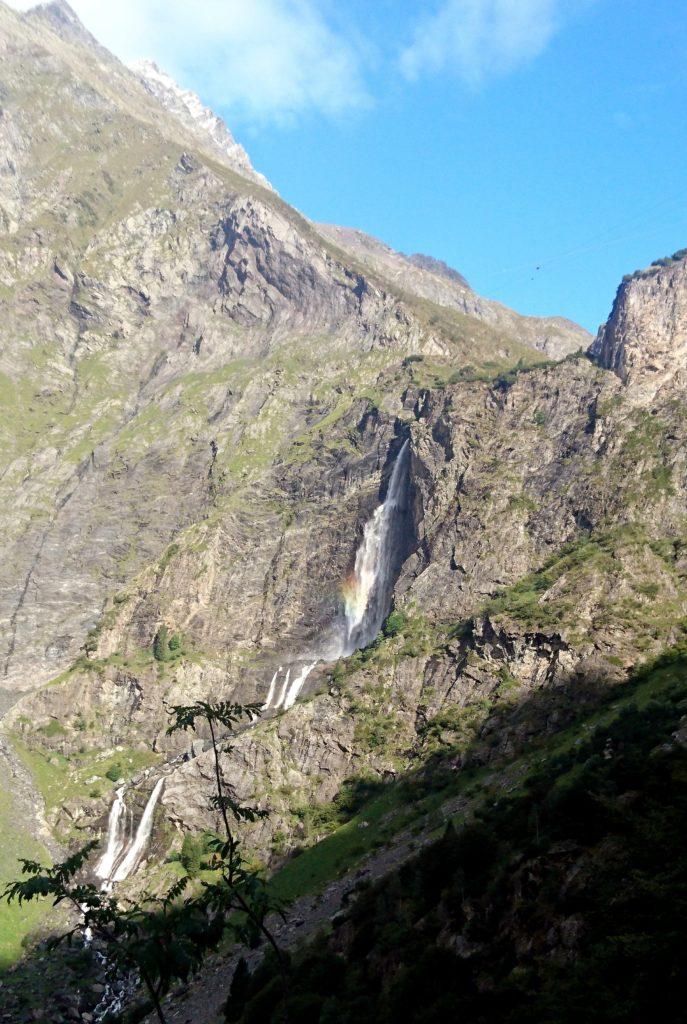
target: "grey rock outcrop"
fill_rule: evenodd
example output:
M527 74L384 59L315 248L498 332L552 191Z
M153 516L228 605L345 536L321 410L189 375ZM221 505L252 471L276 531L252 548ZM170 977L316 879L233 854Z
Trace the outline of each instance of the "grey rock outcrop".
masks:
M551 358L558 359L588 347L590 335L584 329L561 317L537 318L520 316L501 304L477 295L462 276L441 262L422 255L407 256L359 230L331 225L318 224L318 230L357 261L405 293L462 315L478 319L494 329L516 337L524 344L542 352Z
M601 365L617 374L625 384L630 385L635 401L645 404L651 402L656 394L666 386L684 390L687 384L687 258L683 257L663 266L654 266L625 280L619 288L609 320L601 329L591 349L592 355Z

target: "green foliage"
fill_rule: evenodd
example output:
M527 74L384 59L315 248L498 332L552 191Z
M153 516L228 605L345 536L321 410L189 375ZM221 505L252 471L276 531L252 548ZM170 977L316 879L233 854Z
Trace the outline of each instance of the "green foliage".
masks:
M162 625L156 632L153 643L153 655L156 661L163 663L179 659L184 653L182 636L178 633L174 633L170 636L167 625Z
M109 958L121 972L137 971L143 979L161 1022L166 1022L160 1001L175 981L185 981L201 964L206 953L217 946L223 935L224 923L220 915L209 913L205 894L195 898L181 899L187 879L180 880L161 897L146 895L139 901L128 900L123 903L91 884L80 880L87 864L98 843L93 840L53 868L26 859L21 862L23 878L7 885L3 897L10 904L16 901L20 906L34 900L48 899L55 905L66 904L82 918L64 934L50 940L49 949L63 942L71 943L84 927L90 929L95 939L107 947Z
M403 633L408 624L408 618L401 610L397 609L389 614L382 628L385 637L394 637Z
M206 864L207 857L210 851L210 843L213 836L207 832L197 836L187 832L183 839L179 859L189 878L194 879L199 877Z
M66 730L62 724L56 719L51 719L47 725L40 728L39 731L47 737L52 738L65 735L66 734Z
M646 558L652 552L665 559L667 572L674 573L675 551L672 541L668 543L650 540L642 526L628 523L597 534L585 535L565 546L547 560L540 569L524 577L511 587L501 592L484 609L493 616L504 614L521 622L528 628L544 628L574 626L577 620L577 608L592 584L602 578L632 581L636 564L646 567ZM680 602L673 600L674 587L681 588L677 577L663 589L654 581L643 581L634 586L637 592L656 599L652 606L637 601L634 606L626 597L619 597L600 612L594 625L601 626L605 616L611 621L624 624L640 635L645 632L665 635L667 626L679 610ZM645 592L641 589L645 585L650 588Z
M650 274L657 269L673 266L671 265L682 260L687 256L687 249L679 249L671 256L660 258L652 262L648 268L636 270L632 273L624 275L622 281L626 283Z
M423 751L429 753L443 749L461 750L466 748L476 735L480 727L486 718L490 709L490 703L482 701L463 707L452 705L443 709L419 727L418 735Z
M358 701L352 709L355 717L355 741L357 747L370 752L381 754L391 749L397 730L397 722L394 716L389 714L377 707Z
M86 655L88 655L96 652L100 633L100 628L97 626L90 629L87 634L82 649Z
M170 654L168 638L168 626L162 625L156 632L153 643L153 654L156 661L163 662L170 660Z
M8 786L0 786L0 887L0 893L15 876L19 860L23 858L37 859L48 856L46 850L29 833L26 820L13 801ZM4 973L22 954L22 949L33 932L42 925L49 913L49 908L35 904L14 905L5 906L0 917L0 972ZM4 1000L0 994L0 1004Z
M109 780L114 783L120 781L123 776L123 772L120 764L114 764L106 771L105 776Z
M119 768L123 776L130 777L140 770L150 767L158 762L160 756L148 750L125 749L103 757L97 749L75 753L67 757L52 750L27 746L22 737L13 734L12 741L14 749L32 775L44 800L48 811L58 808L71 799L83 800L89 793L93 785L92 779L96 775L101 781L111 783L106 774L114 765Z
M180 549L179 544L175 542L170 545L159 560L159 567L161 571L164 571L171 561L178 553Z

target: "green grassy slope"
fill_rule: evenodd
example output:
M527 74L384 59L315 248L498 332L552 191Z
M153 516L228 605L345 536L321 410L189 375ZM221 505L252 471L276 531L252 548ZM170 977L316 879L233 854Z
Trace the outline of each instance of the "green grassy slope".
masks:
M30 836L18 822L18 817L9 795L6 791L0 791L0 891L4 890L6 884L20 874L19 858L49 860L46 850ZM0 970L6 968L21 955L23 939L40 926L50 909L41 904L33 903L21 906L3 904L0 916Z

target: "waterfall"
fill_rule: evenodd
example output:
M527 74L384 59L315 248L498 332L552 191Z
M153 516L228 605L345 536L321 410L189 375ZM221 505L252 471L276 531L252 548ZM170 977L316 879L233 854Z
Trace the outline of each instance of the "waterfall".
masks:
M278 680L284 671L281 665L272 676L262 708L265 711L292 708L312 671L321 659L327 662L351 654L360 647L367 647L376 637L388 612L398 553L394 535L397 513L403 509L409 441L404 440L392 471L386 497L362 530L362 539L356 553L353 570L343 588L344 604L344 622L334 626L316 649L300 658L300 671L292 665L287 670L281 688Z
M281 688L278 699L274 700L278 683L278 678L284 669L281 665L277 670L271 680L267 697L262 710L288 709L293 706L308 676L317 664L317 659L311 663L305 665L297 675L294 668L294 678L291 680L292 667L287 668Z
M293 681L287 691L282 705L285 710L292 707L298 697L303 686L309 675L315 667L317 663L316 661L304 666L301 672Z
M265 703L263 705L263 710L267 710L271 705L274 697L276 686L276 682L280 672L282 671L282 666L280 666L275 672L272 678Z
M364 529L363 538L356 554L354 569L344 588L345 614L345 631L342 646L342 654L347 655L359 648L366 646L375 639L388 611L393 583L392 572L394 557L392 529L396 512L401 506L404 494L409 443L407 439L401 448L392 472L385 501L378 507Z
M111 876L115 865L123 851L127 839L126 806L124 799L125 787L121 787L116 790L115 798L110 811L108 822L107 843L105 851L95 867L95 872L98 877L107 881Z
M289 709L294 705L307 679L320 660L330 661L350 654L374 641L388 612L398 559L395 530L398 524L398 514L403 508L408 461L409 443L407 439L401 447L392 471L386 497L365 525L362 540L356 554L354 569L343 588L345 618L343 623L334 624L318 648L300 657L300 670L293 664L287 668L281 687L278 682L284 667L279 667L272 677L263 710Z
M125 787L118 788L109 815L106 849L95 868L95 873L102 881L102 890L109 891L112 887L113 883L123 881L137 868L150 838L154 811L164 784L164 779L159 779L149 798L133 839L131 838L133 817L131 811L127 809L124 797Z
M112 882L120 882L127 878L138 866L148 843L152 829L153 817L156 805L164 785L164 778L160 778L156 784L149 798L140 821L133 840L125 856L116 868L112 876Z
M133 817L131 810L126 807L124 786L117 789L108 820L107 846L95 869L95 874L102 880L101 891L110 892L114 883L123 881L138 867L150 839L155 808L164 785L164 778L160 778L151 793L134 836L131 841ZM121 1012L136 990L140 980L136 971L121 971L102 951L95 949L95 955L108 976L102 997L93 1011L93 1019L98 1024ZM84 942L87 947L92 941L91 929L87 928L84 933Z
M291 670L289 667L286 672L284 681L280 695L275 705L274 704L275 708L282 707L288 691Z

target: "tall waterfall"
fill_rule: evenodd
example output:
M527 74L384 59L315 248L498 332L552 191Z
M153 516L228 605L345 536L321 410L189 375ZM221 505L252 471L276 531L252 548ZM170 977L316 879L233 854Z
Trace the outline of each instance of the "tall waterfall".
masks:
M386 498L378 507L365 527L362 541L357 552L353 571L344 588L345 612L345 634L342 646L342 654L347 655L358 649L366 646L375 639L387 614L393 586L392 570L394 557L392 530L394 519L404 497L409 443L406 439L400 451L393 469Z
M147 846L152 829L153 817L157 802L164 786L164 778L160 778L156 784L149 798L140 821L133 840L125 856L116 868L112 877L112 882L119 882L124 880L138 867Z
M102 881L102 889L109 890L115 882L121 882L136 870L142 858L150 838L155 808L164 786L164 778L160 778L157 782L149 798L135 833L131 839L131 812L127 810L124 797L125 791L124 787L118 789L109 815L107 845L104 853L95 868L95 873Z
M280 677L284 670L281 665L272 677L263 710L289 709L295 703L307 679L320 660L329 661L352 653L375 639L388 612L394 581L394 571L398 566L398 554L394 527L398 524L405 498L409 451L409 443L407 439L401 448L393 468L386 497L365 526L362 540L356 554L354 568L343 588L345 618L333 628L318 648L301 657L298 663L287 668L280 686Z

